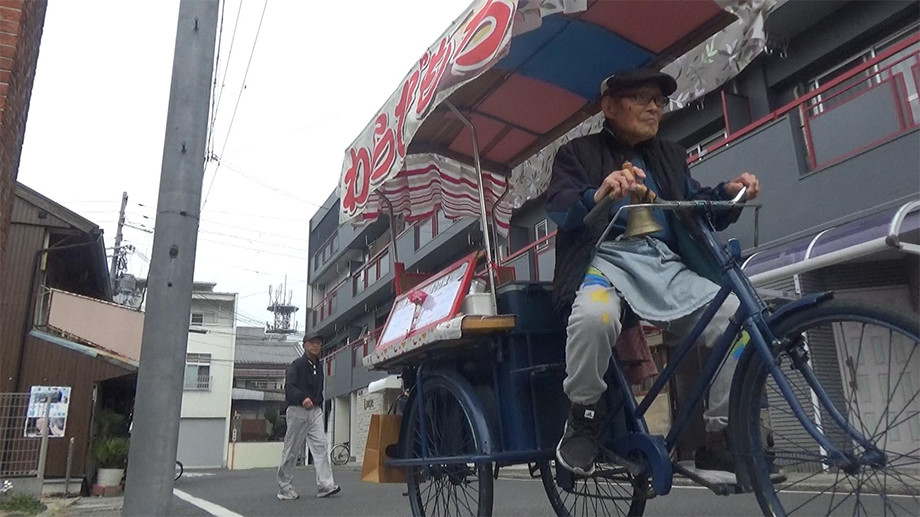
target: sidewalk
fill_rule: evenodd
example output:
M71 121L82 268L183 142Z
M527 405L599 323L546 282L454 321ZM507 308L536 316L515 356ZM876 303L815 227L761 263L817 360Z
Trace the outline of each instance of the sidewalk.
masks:
M80 497L71 499L55 498L49 498L43 499L43 503L47 505L47 510L38 515L42 517L81 516L120 517L124 501L122 496L115 497Z

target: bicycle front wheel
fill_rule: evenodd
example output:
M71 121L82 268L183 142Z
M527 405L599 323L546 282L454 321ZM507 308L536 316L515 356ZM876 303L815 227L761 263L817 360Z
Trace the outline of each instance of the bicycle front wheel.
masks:
M339 444L334 447L331 452L331 460L334 465L340 466L345 465L348 461L350 456L350 452L348 447L343 444Z
M795 416L768 371L768 367L751 346L744 352L732 390L732 434L751 487L765 515L915 515L920 505L920 355L920 329L916 318L852 302L831 300L779 321L772 332L785 344L774 352L774 358L806 413L836 448L859 459L867 449L853 440L820 403L815 391L823 389L848 423L885 455L884 461L841 468L834 466L829 456ZM815 373L821 386L809 386L803 373L809 369ZM808 359L797 368L792 358L797 355ZM770 479L778 474L786 480L775 484Z
M418 397L413 398L408 415L408 436L404 437L405 457L420 458L425 443L428 457L459 458L482 454L487 432L487 423L476 417L468 391L461 389L457 380L447 376L437 375L424 379L424 402ZM492 514L493 492L492 464L454 461L443 463L432 463L425 467L411 467L407 474L408 494L412 515L419 517L437 515L465 515L488 516ZM423 419L426 425L424 436L420 429Z

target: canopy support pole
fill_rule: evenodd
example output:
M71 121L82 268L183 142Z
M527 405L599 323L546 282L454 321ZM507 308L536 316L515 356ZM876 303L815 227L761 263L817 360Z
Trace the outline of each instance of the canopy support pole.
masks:
M489 220L486 207L479 147L476 130L471 121L455 107L453 103L448 100L443 102L471 132L474 164L478 179L477 185L478 189L480 210L480 221L487 258L487 272L489 283L490 293L490 297L494 313L497 313L496 288L495 272L492 248L489 227Z
M497 221L497 208L498 206L509 192L510 190L509 181L510 183L510 177L506 178L505 189L493 205L492 210L491 224L493 235L496 240L496 260L499 261L502 259L499 252Z
M395 216L393 206L389 199L384 195L382 189L377 191L378 194L388 206L389 218L389 229L391 242L393 261L394 264L399 262L396 239L395 224Z

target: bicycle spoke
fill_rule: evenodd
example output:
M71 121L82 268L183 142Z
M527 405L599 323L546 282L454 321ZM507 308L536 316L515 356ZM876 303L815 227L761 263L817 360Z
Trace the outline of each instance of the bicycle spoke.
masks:
M790 514L792 514L799 509L803 507L816 499L827 492L828 490L835 489L839 484L839 483L848 478L842 479L837 479L834 484L826 488L820 492L814 495L798 506L788 512ZM817 475L817 473L809 477L792 484L783 487L776 492L784 491L788 491L792 487L801 482L809 479L815 475ZM830 514L830 511L827 513Z
M912 364L911 361L919 345L915 342L912 348L904 367L898 377L897 381L893 387L890 386L890 377L889 380L889 396L886 402L884 407L889 407L905 374L908 366ZM906 408L909 404L905 404Z

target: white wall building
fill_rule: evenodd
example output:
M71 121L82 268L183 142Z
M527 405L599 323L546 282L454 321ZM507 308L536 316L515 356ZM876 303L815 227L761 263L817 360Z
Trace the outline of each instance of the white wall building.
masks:
M213 283L196 282L193 290L186 361L177 458L187 467L227 467L231 409L231 400L236 327L235 318L237 294L215 292Z

